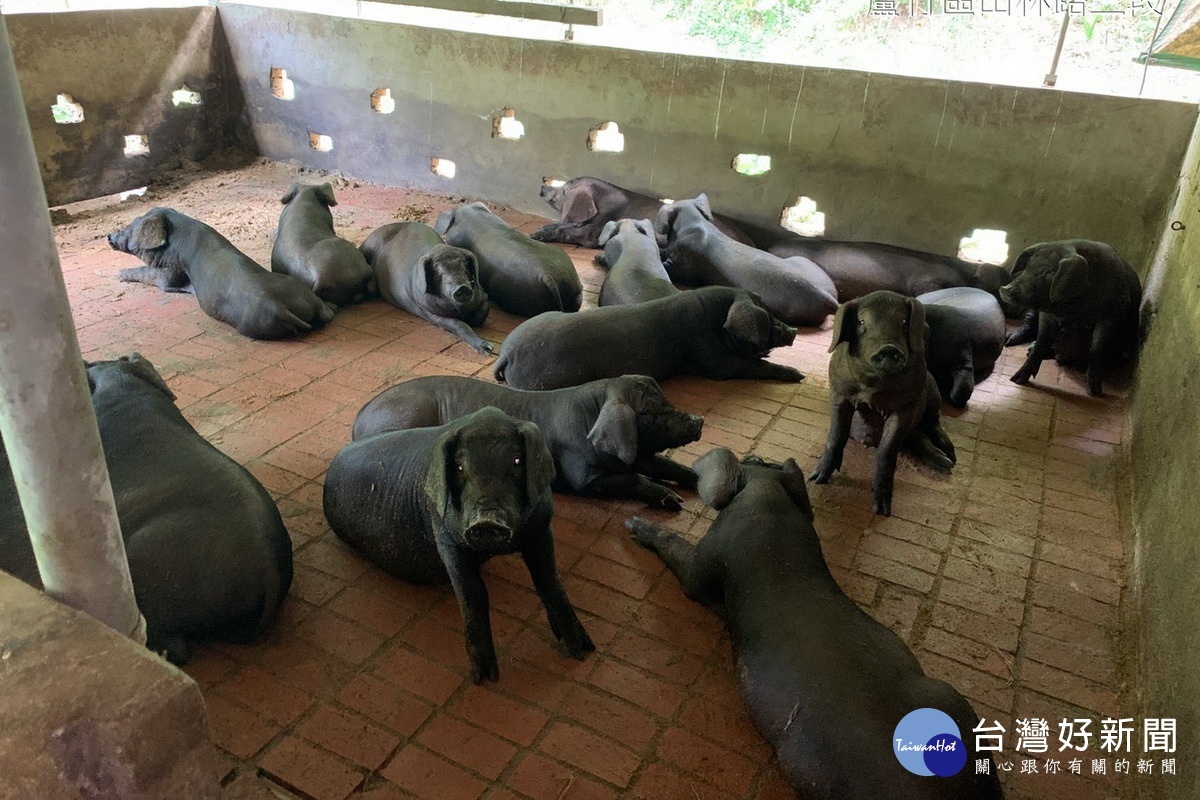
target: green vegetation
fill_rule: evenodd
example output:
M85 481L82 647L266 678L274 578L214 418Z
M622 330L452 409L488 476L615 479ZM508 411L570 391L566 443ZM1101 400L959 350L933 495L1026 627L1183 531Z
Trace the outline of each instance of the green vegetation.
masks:
M731 52L747 55L759 54L767 43L787 33L812 7L813 0L655 0L657 5L665 6L667 19L687 21L689 35L704 38Z

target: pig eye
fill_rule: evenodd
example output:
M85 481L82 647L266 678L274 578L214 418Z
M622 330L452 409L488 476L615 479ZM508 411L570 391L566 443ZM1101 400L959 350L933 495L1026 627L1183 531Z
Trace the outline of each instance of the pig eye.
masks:
M522 461L520 457L516 457L515 459L514 457L514 465L520 465Z
M456 465L456 467L457 471L461 472L465 469L461 463Z

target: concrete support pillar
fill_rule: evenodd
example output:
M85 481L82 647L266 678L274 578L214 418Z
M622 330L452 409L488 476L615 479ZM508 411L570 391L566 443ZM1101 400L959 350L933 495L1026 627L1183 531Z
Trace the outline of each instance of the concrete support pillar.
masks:
M3 16L0 15L0 350L0 426L46 593L144 644L146 627L135 603L131 580L82 360L68 303L41 180Z

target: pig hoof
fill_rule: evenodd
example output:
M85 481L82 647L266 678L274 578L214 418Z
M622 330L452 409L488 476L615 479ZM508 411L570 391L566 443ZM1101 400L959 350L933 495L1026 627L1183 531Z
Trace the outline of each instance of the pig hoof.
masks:
M472 663L471 672L472 681L476 684L482 684L486 682L496 682L499 678L499 673L498 664L494 657L487 663Z
M809 482L819 484L825 484L829 482L835 469L819 466L809 475Z
M625 525L630 530L632 538L639 544L644 547L653 549L655 533L650 523L643 518L637 517L626 519Z
M891 500L875 500L873 503L873 510L874 514L884 516L891 516Z
M581 624L577 624L577 629L573 631L566 637L564 637L563 644L568 654L573 658L580 661L585 660L588 654L595 651L595 646L588 634Z
M664 490L664 494L653 503L651 504L672 511L678 511L682 510L682 498L678 495L668 490Z
M490 342L484 341L481 344L475 345L473 349L481 355L488 356L492 356L496 354L493 346Z

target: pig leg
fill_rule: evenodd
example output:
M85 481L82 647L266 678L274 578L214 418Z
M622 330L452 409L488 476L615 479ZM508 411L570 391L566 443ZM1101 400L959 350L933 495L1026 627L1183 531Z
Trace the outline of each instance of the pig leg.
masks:
M588 493L603 497L620 498L631 498L640 500L651 506L677 511L682 508L682 500L675 492L636 473L620 473L601 476L589 482L585 488Z
M890 516L894 484L894 477L899 451L904 438L903 431L905 421L899 413L892 413L884 418L883 430L876 452L873 488L873 510L876 515Z
M1096 324L1094 328L1089 353L1086 375L1087 393L1094 398L1103 396L1102 382L1112 363L1114 354L1119 350L1120 343L1114 335L1114 330L1120 327L1107 320Z
M1048 313L1042 312L1039 316L1037 337L1025 362L1011 378L1014 383L1024 385L1037 375L1043 360L1053 356L1054 350L1054 343L1061 326L1058 318Z
M708 604L720 601L720 573L713 559L702 559L697 557L697 548L674 532L639 517L634 517L626 520L626 525L635 541L642 546L657 552L667 566L677 578L685 595L694 600Z
M177 268L157 268L145 266L137 268L123 269L118 272L118 279L123 282L136 282L156 286L165 292L180 293L194 293L189 278L186 272Z
M478 684L488 680L495 681L499 678L498 664L490 622L488 593L480 571L481 563L475 556L457 549L450 545L443 545L439 535L437 548L447 569L461 611L472 680Z
M1005 346L1013 346L1026 343L1033 341L1036 337L1039 326L1039 312L1032 310L1025 313L1022 323L1013 333L1008 336L1005 342Z
M695 489L698 482L698 477L694 470L660 454L653 454L647 457L639 458L634 465L634 470L656 481L666 481L688 489Z
M949 471L955 463L939 448L923 430L917 429L909 438L906 445L917 459L928 466L941 471Z
M446 331L455 335L481 355L488 356L494 355L494 350L492 344L481 337L468 325L460 319L429 315L428 319L434 324Z
M810 482L821 484L827 483L835 472L841 468L844 449L850 435L852 421L854 414L854 405L830 393L830 427L824 452L816 467L809 477Z
M546 610L551 629L555 636L563 645L571 657L583 661L587 653L595 650L595 646L580 621L561 584L555 561L552 533L547 526L543 534L532 536L522 551L522 555L537 592Z
M728 357L706 363L703 368L704 376L717 380L740 379L756 379L777 380L785 382L801 382L805 376L794 368L759 359L751 359L728 356Z

